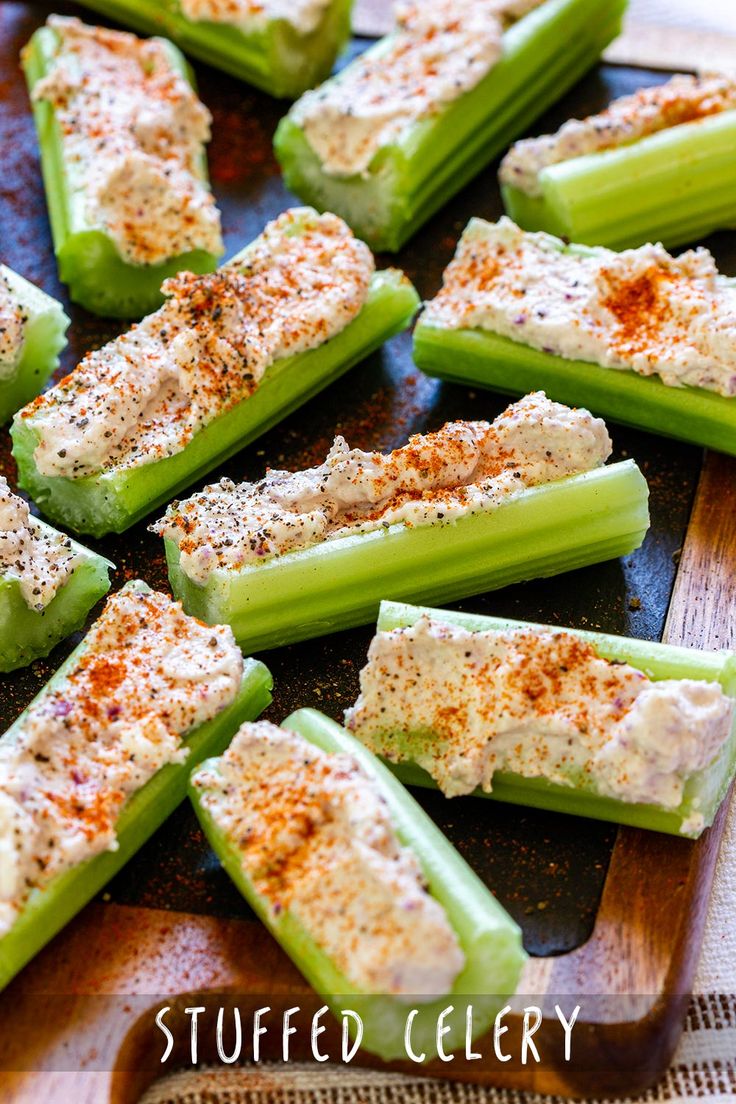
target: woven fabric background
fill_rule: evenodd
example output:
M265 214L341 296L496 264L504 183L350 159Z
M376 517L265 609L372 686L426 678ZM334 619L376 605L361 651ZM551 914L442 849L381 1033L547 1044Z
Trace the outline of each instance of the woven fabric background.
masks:
M736 807L732 804L715 881L699 968L683 1036L671 1069L660 1084L645 1095L617 1104L695 1104L733 1104L736 1100ZM505 1091L346 1068L296 1065L276 1068L226 1069L184 1072L161 1079L143 1097L140 1104L564 1104L561 1098ZM630 0L629 29L608 53L617 62L666 68L736 68L736 0ZM358 0L355 25L366 34L381 34L390 23L391 0Z

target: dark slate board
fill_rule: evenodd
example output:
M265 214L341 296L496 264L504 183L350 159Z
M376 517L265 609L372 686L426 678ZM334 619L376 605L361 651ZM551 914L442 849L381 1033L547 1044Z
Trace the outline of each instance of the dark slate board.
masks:
M482 801L447 802L439 794L419 794L423 804L522 926L528 951L543 955L567 952L590 935L616 831L612 826ZM649 478L653 526L642 549L627 559L467 600L456 608L603 630L651 639L660 637L701 462L700 450L612 425L616 457L634 456ZM413 366L407 334L397 339L212 475L255 479L266 465L294 468L321 461L336 431L359 447L396 447L409 433L432 429L452 418L493 418L509 400L426 379ZM27 95L17 59L20 48L51 10L94 18L76 5L5 3L0 14L0 259L65 302L73 321L60 375L72 368L85 352L117 334L125 326L96 318L70 304L56 273ZM271 149L271 136L285 106L205 66L195 66L201 95L214 115L214 136L209 153L212 183L222 210L228 257L259 232L265 222L294 201L283 186ZM187 806L182 806L110 885L106 896L116 902L233 917L249 913L206 845ZM277 682L269 717L277 722L297 706L314 705L337 719L354 698L371 631L368 627L264 654ZM404 267L426 298L436 291L459 234L471 214L495 219L502 211L492 166L435 217L393 261ZM566 118L600 109L612 98L662 76L604 66L595 71L535 127L536 132L556 126ZM161 547L141 523L124 536L89 543L118 564L113 586L139 575L154 587L167 587ZM72 640L22 672L0 678L0 729L7 726L38 690L74 644ZM736 271L736 252L718 237L709 243L725 271ZM0 432L0 472L15 480L6 429Z

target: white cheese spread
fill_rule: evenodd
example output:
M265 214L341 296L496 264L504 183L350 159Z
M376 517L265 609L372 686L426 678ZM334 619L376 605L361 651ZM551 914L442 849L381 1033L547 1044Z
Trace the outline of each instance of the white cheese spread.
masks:
M40 473L78 478L103 470L142 465L180 452L201 428L249 397L274 360L317 347L342 330L360 313L368 293L375 262L369 249L333 214L318 215L310 209L291 209L275 219L245 253L215 273L198 276L183 272L163 283L167 303L128 332L89 355L57 385L24 408L21 417L30 418L40 441L33 455Z
M446 524L468 514L492 510L525 488L596 468L606 461L612 447L603 421L582 410L551 402L540 391L511 406L493 422L452 422L433 434L412 436L407 444L387 454L352 449L338 436L324 464L300 472L270 471L260 482L237 485L226 479L181 502L175 502L152 530L179 545L181 570L196 582L204 584L214 569L237 570L247 564L262 562L264 558L327 541L400 523L407 525Z
M12 378L15 374L23 347L28 318L0 264L0 382Z
M185 78L174 68L166 43L159 39L141 40L128 33L87 26L77 19L52 15L47 22L59 41L51 71L33 87L33 100L51 103L60 132L71 190L82 197L87 224L105 230L125 262L135 265L154 265L190 251L203 250L219 256L223 251L219 213L203 176L204 144L209 138L211 117Z
M648 245L618 253L605 249L566 248L560 240L543 233L526 233L504 216L496 225L473 218L461 238L455 256L445 272L443 288L427 306L422 321L445 328L480 328L565 359L586 361L611 369L630 369L643 376L657 375L666 385L702 387L728 397L736 395L736 282L719 275L712 255L703 247L673 257L660 245Z
M547 167L585 155L628 145L657 132L684 124L700 121L715 114L736 109L736 78L720 75L695 76L677 75L664 84L643 89L615 100L601 113L580 120L570 119L554 134L524 139L514 144L501 163L500 178L503 184L516 187L531 196L539 196L543 193L539 174Z
M5 478L0 476L0 580L17 580L23 600L30 609L39 612L45 609L83 560L83 555L75 549L69 537L37 522L31 515L26 501L12 493Z
M264 722L244 725L214 767L201 768L192 776L203 806L228 838L257 892L265 899L275 920L287 912L331 959L335 967L359 990L414 1002L447 994L464 965L464 956L443 907L427 892L418 859L397 838L388 807L376 784L349 754L326 754L295 733Z
M189 751L182 743L188 731L214 717L234 700L241 684L243 660L228 626L206 626L183 613L180 605L162 594L126 588L109 599L102 614L85 639L83 651L64 677L30 706L12 737L0 740L0 936L8 930L31 893L46 886L54 877L104 851L117 849L116 825L126 801L166 764L184 762Z
M300 35L308 35L317 30L333 0L180 0L181 11L191 21L207 21L232 25L246 32L260 29L270 22L278 20L288 22Z
M320 87L304 94L292 110L292 118L298 123L321 162L322 171L330 175L366 174L377 151L397 141L413 123L442 111L444 107L475 87L494 66L502 54L504 25L544 0L425 0L419 3L408 2L396 4L397 31Z
M428 771L448 797L471 792L478 787L491 791L494 771L507 771L564 785L582 786L627 802L650 803L674 810L681 804L687 780L714 760L731 733L734 704L718 683L684 679L653 682L637 668L599 658L593 646L569 631L516 630L471 632L424 616L414 626L376 634L370 646L367 665L361 673L361 695L346 715L346 725L368 748L395 761L410 758ZM692 831L703 825L696 811L687 826Z

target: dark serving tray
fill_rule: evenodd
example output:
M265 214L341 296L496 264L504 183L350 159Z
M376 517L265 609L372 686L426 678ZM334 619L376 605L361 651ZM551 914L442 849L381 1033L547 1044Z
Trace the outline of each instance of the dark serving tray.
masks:
M570 955L592 935L617 840L642 836L605 824L481 801L450 802L430 792L419 799L522 927L526 947L533 956ZM470 599L455 607L656 639L661 639L703 461L700 449L611 425L616 457L633 456L642 468L651 488L652 528L642 548L625 559ZM402 335L211 475L256 478L266 466L296 468L320 461L338 431L359 447L395 447L411 433L432 429L452 418L491 418L508 404L505 398L427 379L412 365L409 335ZM63 301L73 321L60 375L70 370L85 353L123 330L124 325L95 318L71 303L57 277L27 93L17 62L19 49L52 10L94 18L76 5L5 3L0 11L0 259ZM256 235L266 221L295 201L285 190L271 151L271 137L285 106L205 66L196 66L201 96L215 117L209 155L212 184L221 207L228 257ZM103 900L80 917L135 913L141 926L170 912L172 923L201 917L230 924L254 919L205 843L187 804L179 809L109 886ZM372 629L368 627L262 654L275 676L274 701L266 716L277 722L296 706L314 705L337 719L354 698ZM472 214L494 219L503 213L493 168L487 169L426 226L396 258L384 258L406 269L424 297L434 295L463 226ZM534 126L536 132L554 127L568 117L599 109L613 97L662 79L661 74L601 66ZM122 536L88 543L118 564L112 586L139 575L155 587L167 588L161 543L141 523ZM75 644L72 640L22 672L0 677L0 731L12 721ZM707 243L725 271L736 271L736 242L720 234ZM0 432L0 474L16 478L6 429ZM652 1079L650 1054L639 1070L629 1071L629 1087ZM31 968L63 952L65 932ZM671 1051L672 1031L655 1064L659 1070ZM722 466L712 477L718 485L733 478ZM694 846L666 840L666 847L685 850ZM701 644L727 644L701 633ZM13 989L21 993L26 970Z

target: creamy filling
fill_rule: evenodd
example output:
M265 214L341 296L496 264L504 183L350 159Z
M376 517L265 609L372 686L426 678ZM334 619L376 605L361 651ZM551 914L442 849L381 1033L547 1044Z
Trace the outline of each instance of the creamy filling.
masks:
M299 34L308 35L316 31L330 6L331 0L180 0L181 11L191 21L207 21L232 25L247 32L262 27L270 21L281 20L289 23Z
M164 42L155 38L142 40L130 34L82 24L78 19L52 15L48 21L59 42L52 69L34 86L33 100L51 103L60 130L71 188L82 197L87 223L103 229L110 236L123 260L133 265L153 265L190 251L203 250L218 255L223 252L219 213L203 176L204 144L209 140L211 116L184 77L174 67Z
M648 245L618 253L605 249L565 248L560 240L543 233L526 233L504 216L495 224L473 218L459 241L455 257L445 272L442 290L425 308L424 322L451 329L479 328L560 357L590 362L607 368L630 369L643 376L657 375L668 386L697 386L730 398L736 394L736 282L720 275L710 252L702 247L673 257L660 245Z
M59 683L30 706L13 738L0 740L0 936L9 929L31 893L46 886L53 878L104 851L117 849L116 826L125 802L167 763L183 763L189 751L182 742L189 730L213 718L237 697L244 663L228 626L207 626L184 614L179 604L160 593L144 593L128 587L109 599L102 614L85 639L83 652Z
M387 454L352 449L338 436L324 464L300 472L270 471L260 482L236 484L224 479L186 500L172 504L164 517L151 529L179 546L181 570L193 580L203 585L215 569L235 570L268 557L357 533L366 532L400 523L408 526L449 523L472 513L492 510L526 488L599 467L610 454L611 444L604 422L583 409L572 409L552 402L540 391L507 408L494 422L451 422L435 433L413 436L406 445Z
M544 2L540 0L428 0L421 3L404 2L396 5L397 30L318 89L307 92L291 111L320 160L323 172L332 175L367 174L373 158L380 149L396 142L413 123L440 112L444 107L475 87L500 59L503 49L503 31L507 23Z
M662 85L642 89L633 94L616 99L601 113L579 120L568 120L556 133L521 140L514 144L501 163L500 176L502 183L516 187L531 196L539 196L543 193L539 175L547 167L588 154L625 146L654 133L677 126L702 120L715 114L736 109L736 78L720 75L701 76L677 75Z
M0 382L10 379L14 376L23 347L28 317L11 286L1 264L0 266Z
M268 905L275 922L287 911L354 987L364 991L416 1002L447 994L464 965L464 956L444 909L427 891L419 861L397 838L388 807L378 787L351 755L324 753L297 734L265 722L244 725L215 767L200 768L192 777L204 807L236 849L244 872Z
M26 501L11 492L6 479L0 476L0 580L17 580L23 600L31 610L42 613L84 559L83 553L76 550L71 539L64 534L44 526L33 518Z
M374 266L371 252L338 217L304 208L287 211L272 222L244 254L215 273L199 276L183 272L165 282L166 304L128 332L89 355L57 385L23 409L22 417L30 419L39 439L33 458L41 474L78 478L101 471L139 466L180 452L201 428L249 397L274 361L321 345L343 329L359 314L367 297Z
M731 733L734 704L717 683L683 679L652 682L641 670L600 658L592 646L572 633L533 629L471 632L424 616L414 626L376 634L360 679L361 693L354 707L346 712L346 726L373 751L394 761L413 760L428 771L447 796L467 794L479 787L491 792L495 771L507 771L564 785L587 787L623 801L654 804L673 810L681 805L687 780L714 761ZM687 825L691 831L702 827L702 815L694 810Z

